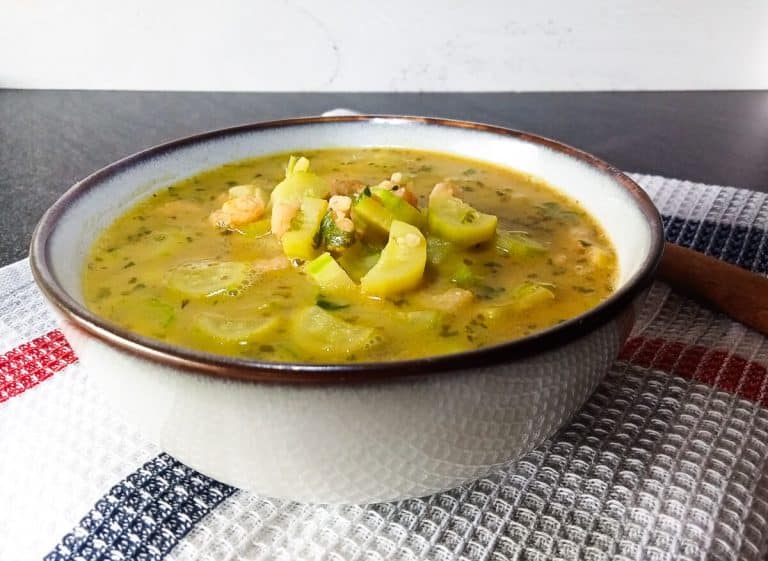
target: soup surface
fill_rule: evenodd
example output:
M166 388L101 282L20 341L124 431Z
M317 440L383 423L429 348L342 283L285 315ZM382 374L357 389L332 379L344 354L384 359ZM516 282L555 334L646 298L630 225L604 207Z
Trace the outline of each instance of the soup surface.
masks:
M95 242L84 269L83 286L86 302L92 311L136 333L204 351L270 361L313 362L361 362L404 359L457 352L497 344L539 331L590 309L612 294L617 273L616 254L604 233L582 208L541 181L512 170L438 153L401 149L377 148L309 151L299 158L282 154L228 164L184 180L152 195L115 221Z

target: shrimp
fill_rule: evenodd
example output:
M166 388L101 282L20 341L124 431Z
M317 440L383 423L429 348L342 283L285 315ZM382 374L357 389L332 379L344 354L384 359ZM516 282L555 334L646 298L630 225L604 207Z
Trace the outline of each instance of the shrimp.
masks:
M364 183L358 180L335 178L330 181L330 191L331 195L339 195L346 196L354 194L363 189Z
M350 217L352 203L352 199L349 196L335 195L330 198L328 208L331 213L332 218L337 227L341 230L346 232L350 232L354 231L354 224Z
M298 212L299 208L299 204L283 202L275 205L272 211L271 222L271 230L273 235L278 239L282 238L283 234L290 229L291 222Z
M258 219L264 214L266 206L263 191L251 185L239 185L229 189L229 196L220 209L213 211L208 219L211 224L218 227L230 228L246 224Z
M453 186L446 182L440 182L435 185L430 195L430 199L437 196L454 196L454 190Z

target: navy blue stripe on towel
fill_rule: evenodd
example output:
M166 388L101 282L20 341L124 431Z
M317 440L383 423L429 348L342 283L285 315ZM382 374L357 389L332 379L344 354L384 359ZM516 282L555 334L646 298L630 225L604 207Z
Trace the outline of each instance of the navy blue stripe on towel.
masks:
M159 561L185 536L194 525L225 499L234 493L235 489L204 476L163 453L148 462L110 490L81 521L75 529L64 537L54 550L45 557L45 561L96 561L104 560L115 561L133 559L144 561Z
M762 229L716 222L711 220L687 220L673 216L662 216L665 228L665 236L667 240L696 250L759 273L768 273L768 241L766 237L766 231Z

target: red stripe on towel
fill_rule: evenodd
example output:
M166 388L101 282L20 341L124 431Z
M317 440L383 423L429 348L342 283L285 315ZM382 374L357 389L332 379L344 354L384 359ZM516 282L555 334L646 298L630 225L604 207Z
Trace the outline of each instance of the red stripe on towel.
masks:
M750 361L728 352L699 345L688 345L684 343L657 338L636 337L627 341L618 358L639 366L653 368L686 378L698 381L716 388L752 401L764 406L768 406L768 394L766 386L768 379L768 369L762 364Z
M76 356L63 334L60 330L54 330L28 342L24 343L0 356L0 403L22 393L38 384L77 360Z

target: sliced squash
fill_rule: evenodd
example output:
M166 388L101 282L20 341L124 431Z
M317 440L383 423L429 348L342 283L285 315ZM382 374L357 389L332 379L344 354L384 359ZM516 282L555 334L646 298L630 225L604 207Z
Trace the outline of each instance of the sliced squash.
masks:
M378 261L360 280L362 292L369 295L384 297L414 289L421 281L426 263L426 240L418 228L405 222L394 220L391 225L389 240L382 251Z
M305 352L322 359L333 360L344 358L375 343L377 338L374 328L354 325L339 318L317 306L310 306L298 312L292 317L291 332L293 343Z

